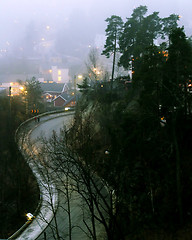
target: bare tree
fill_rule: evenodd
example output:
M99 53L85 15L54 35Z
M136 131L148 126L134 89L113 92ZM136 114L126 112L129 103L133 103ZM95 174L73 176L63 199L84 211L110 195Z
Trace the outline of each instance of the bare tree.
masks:
M104 68L102 63L101 60L99 50L96 48L91 48L89 54L88 53L88 58L86 62L85 63L87 70L87 76L90 80L94 82L99 80L100 81L108 81L109 79L109 74L106 68Z
M64 128L63 129L58 137L54 132L50 140L42 139L42 147L40 152L34 144L23 140L24 147L26 156L36 169L41 179L40 185L46 190L43 205L45 204L53 214L53 219L46 231L46 232L50 238L58 240L67 238L71 240L76 235L82 235L84 239L109 239L113 239L114 225L114 217L115 217L111 200L112 198L112 192L105 181L99 177L97 173L88 162L86 158L82 158L77 151L73 148L71 140L71 133ZM83 132L82 129L85 127L82 125L79 143L82 142L84 145L87 141L87 133L89 138L92 136L86 132L86 127ZM52 201L54 192L55 191L53 185L57 186L57 190L60 196L58 208L55 208L55 203ZM48 223L46 217L42 213L39 219ZM91 157L90 153L88 148L87 157ZM74 207L76 212L74 213ZM44 239L40 237L39 239Z
M55 133L53 137L44 144L44 151L49 157L48 167L55 173L62 184L62 191L65 191L65 196L67 203L67 207L63 208L64 211L68 213L69 227L69 239L71 239L73 229L78 228L87 233L91 239L103 239L107 236L108 239L114 239L114 234L116 222L115 219L114 202L114 193L104 180L99 177L97 173L86 160L81 158L78 153L72 150L69 140L70 135L64 128L59 137ZM82 217L85 228L81 225L74 225L71 215L71 194L75 193L79 199L79 203L78 203L82 210ZM80 141L83 142L85 136L82 136Z

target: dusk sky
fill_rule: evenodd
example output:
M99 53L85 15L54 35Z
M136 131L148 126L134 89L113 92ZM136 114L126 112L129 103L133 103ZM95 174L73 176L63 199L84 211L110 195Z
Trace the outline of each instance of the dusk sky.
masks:
M53 32L57 33L61 30L64 31L68 29L67 35L76 36L78 42L78 37L82 39L83 37L89 41L89 37L98 34L104 34L106 26L105 19L113 15L120 15L125 22L126 17L130 17L131 14L134 8L145 4L148 8L148 14L158 10L160 17L166 17L173 13L178 14L182 16L180 23L180 26L185 25L185 30L187 35L192 35L192 16L191 12L192 6L192 2L188 0L163 0L159 1L155 0L32 0L0 0L0 20L1 24L0 29L0 46L1 48L20 40L28 27L33 21L40 32L42 29L49 25Z

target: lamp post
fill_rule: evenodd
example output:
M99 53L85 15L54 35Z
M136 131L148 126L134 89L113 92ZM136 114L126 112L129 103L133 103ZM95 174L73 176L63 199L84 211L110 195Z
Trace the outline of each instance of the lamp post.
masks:
M25 108L26 106L25 110L27 116L28 114L28 102L27 95L27 91L26 90L24 91L25 95Z
M76 104L76 81L77 83L76 78L76 74L74 77L74 94L75 106Z
M83 78L83 75L79 74L80 75L75 76L77 75L74 76L74 91L75 103L76 105L76 98L77 88L77 84L80 80L81 82Z
M9 95L8 93L9 97L9 127L11 132L11 85L9 88Z
M78 76L78 80L82 80L83 78L83 77L80 73Z

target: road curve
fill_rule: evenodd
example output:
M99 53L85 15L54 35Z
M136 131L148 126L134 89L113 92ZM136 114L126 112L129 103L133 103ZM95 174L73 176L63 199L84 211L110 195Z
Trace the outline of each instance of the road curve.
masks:
M61 190L64 188L60 182L57 182L59 191L58 190L59 203L56 214L52 221L42 234L36 239L41 240L45 240L45 234L47 239L65 239L65 240L69 239L69 227L68 216L65 210L63 209L67 209L66 197L64 193L65 189ZM72 192L70 199L71 218L72 226L72 240L79 240L81 239L86 240L90 239L90 235L88 232L84 222L82 210L82 199L80 195L76 192ZM50 120L40 125L31 132L30 137L31 141L35 144L37 148L42 145L40 137L50 138L54 130L58 135L61 128L64 126L68 128L72 120L71 116L67 117L60 117L56 119ZM103 235L102 227L98 225L97 230L98 234ZM56 226L57 225L58 235L57 237ZM86 208L85 206L84 204L84 208ZM100 239L102 239L100 235Z
M11 238L9 239L31 240L62 239L69 240L69 227L68 216L64 209L66 209L66 198L64 194L61 190L62 186L55 185L55 180L48 178L50 179L45 178L44 183L41 179L44 174L42 174L44 170L38 164L38 160L37 158L39 150L43 143L41 137L47 138L47 139L51 137L53 132L59 133L61 128L64 126L69 127L70 123L73 118L73 114L65 115L57 115L49 117L47 116L41 117L40 122L37 123L34 121L30 123L30 128L26 136L30 139L30 146L26 144L25 151L33 151L33 156L29 162L29 163L34 163L34 159L36 160L34 164L30 167L34 170L35 169L36 174L35 174L40 186L40 188L44 188L43 204L41 204L41 208L40 212L32 222L21 235L17 238ZM75 190L71 195L70 200L71 215L72 229L72 240L78 240L82 239L84 240L91 239L86 227L83 216L82 209L82 205L85 210L85 205L80 197ZM97 231L98 239L102 240L104 235L103 226L97 224ZM47 188L48 190L46 194ZM89 219L88 222L89 225Z
M11 236L7 239L30 240L34 240L38 238L41 233L45 230L53 218L53 209L50 209L49 202L53 203L52 205L56 211L58 204L58 193L54 182L49 182L49 190L48 192L47 180L43 178L43 176L41 173L41 168L38 162L35 154L32 154L32 150L31 146L29 142L30 135L36 130L41 129L40 125L41 126L51 119L57 122L57 118L62 119L62 124L55 127L58 129L62 128L65 119L69 118L71 119L74 113L55 113L53 114L45 114L40 116L40 122L35 122L35 119L30 119L25 122L21 125L17 131L16 136L16 140L18 144L19 148L23 155L25 159L28 163L34 174L37 180L40 190L41 197L37 211L38 211L38 214L32 222L28 221L16 232ZM42 131L39 131L38 137L42 135ZM50 134L53 132L50 128ZM49 195L51 191L51 196Z

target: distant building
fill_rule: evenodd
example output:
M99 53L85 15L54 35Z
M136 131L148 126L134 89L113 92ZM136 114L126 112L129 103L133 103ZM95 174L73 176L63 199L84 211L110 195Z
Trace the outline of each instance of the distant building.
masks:
M71 107L75 106L75 100L74 96L71 96L67 94L63 93L60 95L52 101L54 105L54 107Z
M40 82L47 82L54 83L52 82L59 83L68 83L69 81L69 69L67 69L60 67L60 68L57 66L52 66L50 69L50 66L41 66L39 70L42 76L40 79Z
M74 94L70 94L68 84L64 83L57 83L53 82L55 83L41 83L41 87L43 91L43 96L44 100L48 103L53 104L53 107L70 107L75 106L75 99Z
M49 58L49 62L55 65L62 64L62 58L57 56L55 57L51 57Z
M22 81L26 81L28 79L32 79L34 77L37 79L41 78L43 76L40 74L28 74L22 73L24 74L0 74L0 83L5 83L16 82L20 80Z
M60 83L67 83L69 80L69 69L59 68L56 66L52 66L51 72L52 76L52 80L55 82Z
M19 82L11 82L9 83L3 83L0 85L0 89L5 90L6 90L7 95L11 94L11 96L16 96L20 95L23 91L23 86L18 83Z

